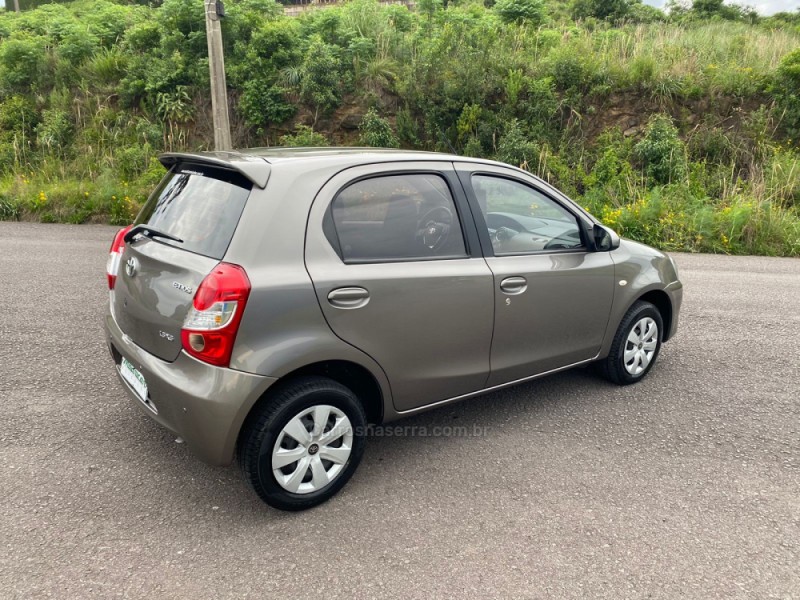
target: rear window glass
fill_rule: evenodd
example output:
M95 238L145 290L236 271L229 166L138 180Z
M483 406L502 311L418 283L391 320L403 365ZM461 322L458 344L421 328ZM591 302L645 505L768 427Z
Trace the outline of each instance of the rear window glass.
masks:
M180 165L168 173L150 197L137 218L134 224L147 224L160 231L182 239L181 243L160 238L156 241L216 259L221 259L227 250L252 187L248 180L235 172L192 165Z

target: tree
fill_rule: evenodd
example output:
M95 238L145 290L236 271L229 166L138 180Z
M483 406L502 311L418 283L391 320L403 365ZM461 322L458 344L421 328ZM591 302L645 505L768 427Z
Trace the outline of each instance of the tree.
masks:
M546 17L546 8L544 0L498 0L493 8L505 23L529 23L535 25L540 25Z
M314 108L314 125L320 115L328 113L338 106L341 100L340 89L342 78L342 66L336 47L324 42L319 33L312 36L301 67L300 78L300 96L302 100Z
M623 19L628 16L631 11L633 0L574 0L572 6L572 14L574 19L583 19L591 17L604 20L615 21Z
M692 7L692 11L698 18L708 18L717 17L728 20L738 20L747 19L752 21L758 18L757 14L753 9L730 5L725 5L723 0L694 0Z
M724 9L723 0L694 0L692 9L699 17L708 18L717 15L721 15Z
M417 8L420 13L427 15L427 19L429 23L431 22L434 14L439 10L443 9L443 0L420 0L417 4Z
M663 11L655 7L645 4L640 1L637 1L632 4L630 14L627 18L630 21L637 23L652 23L665 21L667 17Z

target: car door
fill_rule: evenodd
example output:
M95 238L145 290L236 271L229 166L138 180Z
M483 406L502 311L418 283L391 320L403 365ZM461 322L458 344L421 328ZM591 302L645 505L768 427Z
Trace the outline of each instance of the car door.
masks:
M306 262L323 314L336 335L371 356L383 368L390 382L395 409L404 411L482 389L488 379L494 311L493 276L481 253L474 223L452 163L431 161L372 165L350 168L331 179L316 196L309 218L306 246Z
M488 264L494 276L495 321L491 355L491 372L488 385L493 386L543 373L592 359L599 352L610 313L614 290L614 264L609 252L598 252L589 249L584 218L552 189L516 170L500 167L462 163L455 165L469 197Z

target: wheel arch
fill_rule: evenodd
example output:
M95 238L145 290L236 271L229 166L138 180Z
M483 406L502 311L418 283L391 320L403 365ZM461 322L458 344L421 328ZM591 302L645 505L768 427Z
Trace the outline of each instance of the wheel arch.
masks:
M634 303L637 301L644 301L653 304L657 309L661 316L663 324L663 333L662 342L666 342L669 338L672 330L673 308L671 300L669 296L664 290L658 289L652 289L638 297Z
M300 367L283 375L262 394L249 410L237 434L237 449L241 440L242 432L246 431L248 424L265 404L269 402L275 391L301 377L310 376L317 376L326 377L335 381L350 389L360 400L366 413L368 423L375 424L382 423L384 416L384 397L380 384L375 376L365 367L352 361L342 360L323 360Z

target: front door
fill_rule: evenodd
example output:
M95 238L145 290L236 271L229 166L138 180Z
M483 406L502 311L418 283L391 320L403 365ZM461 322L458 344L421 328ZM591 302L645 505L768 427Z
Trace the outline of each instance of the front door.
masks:
M495 321L491 355L491 373L488 385L493 386L528 377L591 359L599 352L610 313L614 290L614 264L609 252L590 251L586 244L584 228L574 209L534 179L509 169L468 165L459 165L460 175L472 201L479 231L484 237L487 262L494 277Z
M400 412L482 389L488 377L494 310L493 275L480 253L477 234L461 187L450 162L424 162L351 168L332 179L315 199L309 220L305 260L321 307L329 325L339 337L372 357L384 369L391 385L394 407Z

